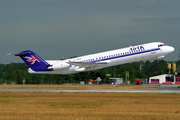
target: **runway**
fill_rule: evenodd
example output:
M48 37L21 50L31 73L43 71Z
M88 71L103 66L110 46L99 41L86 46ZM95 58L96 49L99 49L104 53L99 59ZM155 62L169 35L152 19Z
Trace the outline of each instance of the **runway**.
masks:
M93 90L89 89L87 90L83 89L85 90L69 89L0 89L0 92L95 92L110 93L180 93L180 88L178 88L178 85L161 85L159 86L155 86L152 88L157 88L160 90L95 90L95 89Z

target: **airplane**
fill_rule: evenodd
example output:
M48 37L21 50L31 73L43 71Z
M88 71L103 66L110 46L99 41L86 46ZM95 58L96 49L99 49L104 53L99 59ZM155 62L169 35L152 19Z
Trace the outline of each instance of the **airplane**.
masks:
M26 50L19 53L13 54L6 54L8 55L12 55L21 57L21 58L29 67L28 71L29 73L50 74L71 74L88 71L92 71L100 69L107 67L114 66L127 63L131 63L133 62L146 60L155 58L160 59L171 53L175 50L172 46L169 46L161 42L153 42L144 44L139 45L131 46L125 48L113 50L92 54L82 56L74 58L62 60L45 60L32 51L30 50ZM100 74L96 75L99 76Z

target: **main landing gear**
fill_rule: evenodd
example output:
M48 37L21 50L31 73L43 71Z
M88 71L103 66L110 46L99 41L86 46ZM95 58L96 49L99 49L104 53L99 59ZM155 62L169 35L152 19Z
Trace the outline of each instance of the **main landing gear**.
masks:
M100 72L96 72L96 73L91 71L90 74L91 77L101 77L101 76Z

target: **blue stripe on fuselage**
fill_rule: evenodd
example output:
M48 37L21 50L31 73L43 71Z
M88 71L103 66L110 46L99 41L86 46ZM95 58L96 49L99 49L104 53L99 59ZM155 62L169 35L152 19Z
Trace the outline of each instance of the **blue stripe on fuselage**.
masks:
M99 62L107 60L112 60L113 59L120 58L128 56L131 56L139 54L151 52L160 50L160 48L157 48L153 49L142 51L137 52L133 53L131 53L123 55L116 56L112 57L104 58L105 59L94 60L86 63L92 63ZM104 57L104 56L103 55L103 57Z

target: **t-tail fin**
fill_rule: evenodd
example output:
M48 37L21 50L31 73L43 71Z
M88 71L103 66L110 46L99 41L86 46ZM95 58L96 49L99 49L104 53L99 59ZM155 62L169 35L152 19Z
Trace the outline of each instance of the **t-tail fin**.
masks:
M23 51L19 53L15 54L10 54L13 55L21 57L22 60L34 71L49 71L48 67L50 66L47 62L35 53L33 51L29 50L24 50L26 51Z

